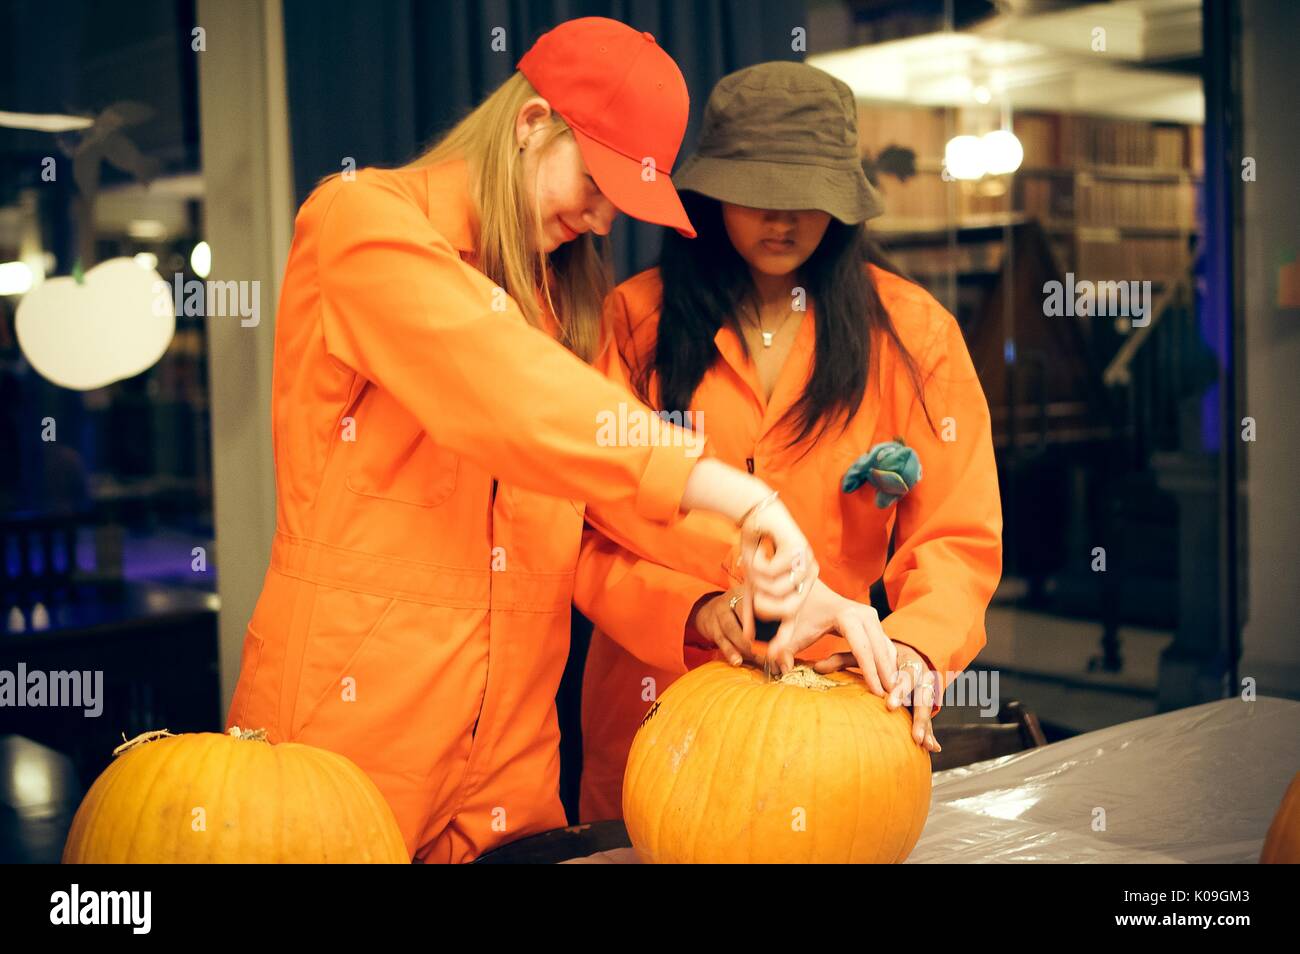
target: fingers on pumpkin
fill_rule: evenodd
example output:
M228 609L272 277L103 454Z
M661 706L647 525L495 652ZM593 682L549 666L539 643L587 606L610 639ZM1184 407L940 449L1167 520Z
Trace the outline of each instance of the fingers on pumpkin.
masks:
M939 751L937 742L934 738L929 720L929 708L918 706L914 709L913 730L913 738L918 744L930 751Z
M914 673L913 668L905 665L897 670L897 679L887 699L887 706L892 709L901 706L910 696L914 683Z
M796 625L793 619L787 618L781 622L775 635L768 644L768 657L774 660L782 659L786 650L794 639L796 634Z
M858 664L862 670L864 680L873 693L883 697L886 693L877 671L878 663L875 649L864 622L854 613L843 613L837 620L837 627L849 643Z
M852 666L860 665L851 652L837 652L813 663L814 672L825 674Z
M745 637L741 623L729 609L722 617L721 625L723 638L728 647L735 656L734 665L740 665L750 654L749 642ZM728 653L728 659L732 661L732 655Z
M930 752L938 752L942 750L933 733L930 705L916 705L913 710L913 738ZM920 730L920 738L917 738L917 730Z
M927 672L913 702L913 736L916 741L932 751L941 751L932 731L931 714L935 692L933 674Z

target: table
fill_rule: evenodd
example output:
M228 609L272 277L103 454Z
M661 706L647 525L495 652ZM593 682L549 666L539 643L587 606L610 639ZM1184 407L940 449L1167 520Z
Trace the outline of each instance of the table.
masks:
M1256 863L1269 825L1300 762L1300 702L1263 696L1254 701L1222 700L1116 725L1020 753L935 773L927 828L906 863ZM634 849L623 846L572 859L580 863L637 863Z

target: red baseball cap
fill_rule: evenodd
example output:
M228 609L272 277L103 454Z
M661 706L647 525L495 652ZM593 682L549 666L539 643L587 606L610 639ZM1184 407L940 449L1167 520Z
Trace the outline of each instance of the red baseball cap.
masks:
M696 236L669 176L688 122L689 94L679 67L648 32L640 32L616 20L600 17L585 17L564 22L540 37L517 64L517 68L571 128L585 163L601 191L617 209L635 218L674 228L689 239Z

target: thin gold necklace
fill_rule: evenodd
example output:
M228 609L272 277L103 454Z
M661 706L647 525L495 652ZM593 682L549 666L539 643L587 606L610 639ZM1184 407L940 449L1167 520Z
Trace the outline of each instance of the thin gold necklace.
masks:
M761 334L764 348L771 348L773 343L774 336L782 330L789 319L795 312L792 308L787 310L786 314L781 318L777 327L771 331L765 330L762 325L761 312L759 312L759 317L754 323Z

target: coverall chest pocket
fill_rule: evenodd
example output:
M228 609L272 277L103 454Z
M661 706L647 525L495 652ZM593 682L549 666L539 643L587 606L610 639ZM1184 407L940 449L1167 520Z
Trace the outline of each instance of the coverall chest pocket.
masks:
M882 509L876 506L876 489L869 483L848 494L842 490L843 477L855 460L869 449L870 444L863 444L860 450L856 444L838 447L828 457L829 468L822 476L826 498L826 517L828 521L828 543L832 551L830 558L847 565L874 564L886 555L897 504Z
M338 438L342 443L346 461L345 486L355 494L420 507L434 507L446 501L456 489L460 458L458 454L435 443L412 416L384 391L370 386L353 415L343 417Z

